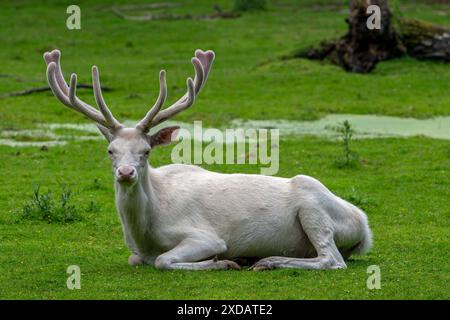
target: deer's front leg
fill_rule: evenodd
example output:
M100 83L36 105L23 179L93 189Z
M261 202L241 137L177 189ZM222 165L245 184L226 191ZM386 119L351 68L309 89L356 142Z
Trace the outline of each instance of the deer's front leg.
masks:
M184 240L177 246L171 250L157 257L155 261L155 267L159 269L164 269L168 270L173 269L196 270L215 270L240 269L239 265L234 262L227 260L218 260L214 259L201 261L201 260L218 255L226 251L227 249L225 242L220 239L198 239L188 238Z
M130 255L128 259L128 264L131 266L143 265L144 264L144 260L141 257L141 256L135 253L134 253Z

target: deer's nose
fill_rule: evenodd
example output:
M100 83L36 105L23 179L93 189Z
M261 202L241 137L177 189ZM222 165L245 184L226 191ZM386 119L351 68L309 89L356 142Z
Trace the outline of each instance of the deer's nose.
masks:
M131 166L122 166L117 169L117 176L122 179L128 179L132 178L135 174L135 169Z

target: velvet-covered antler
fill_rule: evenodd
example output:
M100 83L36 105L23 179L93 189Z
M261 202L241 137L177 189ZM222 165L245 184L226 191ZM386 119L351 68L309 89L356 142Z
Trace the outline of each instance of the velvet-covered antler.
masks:
M123 127L114 117L108 108L102 96L98 70L96 66L93 66L92 70L93 86L95 99L100 111L79 99L76 95L77 78L76 74L72 74L70 80L70 85L69 87L64 79L61 69L60 62L61 54L59 50L44 53L44 59L47 65L47 79L50 87L55 96L65 105L83 114L96 122L102 126L114 131Z
M49 85L55 96L65 105L83 114L96 122L103 127L113 131L123 127L114 117L103 99L99 78L99 73L96 66L92 67L93 90L98 110L76 97L77 75L72 73L69 87L65 81L61 70L60 61L61 54L59 50L44 53L44 58L47 65L47 77ZM195 70L195 77L187 79L187 93L172 105L161 111L167 95L167 87L164 69L160 73L160 91L156 102L143 119L136 125L136 129L141 130L146 133L153 127L190 107L206 81L212 65L215 56L213 51L209 51L196 50L195 55L191 60Z
M187 80L187 93L172 105L165 109L160 111L163 104L164 104L167 92L167 88L165 78L165 72L163 69L160 73L160 92L157 101L144 118L137 124L136 128L143 130L144 132L148 132L151 128L168 119L188 108L192 105L197 95L206 82L209 73L215 56L213 51L209 50L205 52L198 49L195 53L195 57L191 59L195 70L195 76L193 81L190 77Z

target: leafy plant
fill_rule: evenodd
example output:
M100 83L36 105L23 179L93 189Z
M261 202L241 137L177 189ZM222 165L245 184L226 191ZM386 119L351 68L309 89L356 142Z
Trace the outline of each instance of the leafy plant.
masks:
M41 193L40 186L34 188L32 197L22 207L20 218L23 220L38 220L50 223L69 223L82 220L82 218L75 205L72 204L72 190L64 186L61 189L59 197L55 200L50 190L45 193Z
M339 168L345 168L354 167L359 164L359 154L351 149L350 146L354 131L349 121L345 120L340 126L333 128L340 133L340 137L342 142L342 146L343 154L335 160L335 165Z
M351 186L350 192L342 197L351 203L365 210L369 207L375 205L373 201L367 197L361 194L356 188L352 187Z

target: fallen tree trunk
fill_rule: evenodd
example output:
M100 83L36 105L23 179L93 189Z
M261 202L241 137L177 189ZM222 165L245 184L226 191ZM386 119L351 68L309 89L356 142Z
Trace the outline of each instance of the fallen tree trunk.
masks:
M416 20L400 19L397 28L399 36L409 55L418 59L433 59L437 60L450 61L450 28L445 27L422 21Z
M328 60L343 67L346 71L361 73L366 73L372 71L378 62L398 57L406 54L419 59L432 59L446 61L450 61L450 28L436 25L426 22L408 19L394 19L389 9L387 0L350 0L350 6L351 12L346 21L349 27L348 32L339 39L324 41L317 46L309 49L305 52L300 52L298 56L311 59ZM380 29L369 29L366 24L370 14L366 13L369 5L377 5L380 9Z

